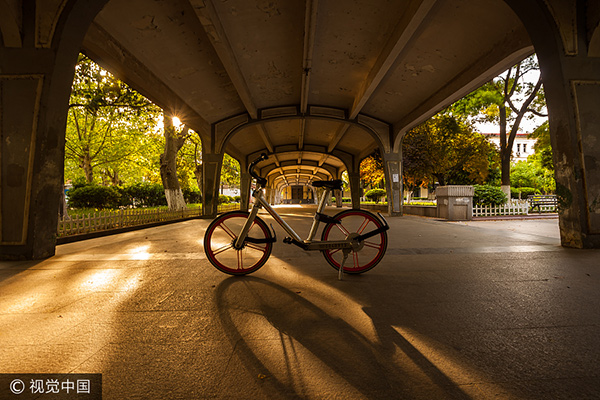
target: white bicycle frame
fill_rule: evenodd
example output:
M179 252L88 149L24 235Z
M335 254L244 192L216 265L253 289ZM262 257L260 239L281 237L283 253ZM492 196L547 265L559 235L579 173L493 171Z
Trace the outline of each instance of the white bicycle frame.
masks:
M343 249L345 254L354 248L352 238L336 241L313 241L315 235L316 235L320 221L320 216L325 205L326 200L331 190L326 188L321 198L309 233L307 239L303 241L299 235L287 224L268 202L265 198L263 188L259 187L253 192L254 202L250 214L241 231L234 243L234 248L241 249L260 208L263 207L273 218L290 236L288 243L292 243L301 247L305 250L316 250Z

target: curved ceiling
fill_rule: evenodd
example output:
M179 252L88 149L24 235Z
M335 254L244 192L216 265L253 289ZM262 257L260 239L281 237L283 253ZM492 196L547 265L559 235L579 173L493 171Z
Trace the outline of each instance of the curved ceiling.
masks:
M224 150L245 163L261 152L278 155L259 165L264 169L271 165L286 179L295 180L293 169L282 163L291 161L307 166L307 182L320 174L336 177L345 169L356 171L360 160L379 146L385 153L398 148L399 138L408 130L534 51L522 24L502 0L415 0L407 1L369 0L336 1L332 0L111 0L97 16L84 41L84 51L96 61L164 108L171 110L201 135L206 152L218 153ZM322 162L314 159L329 154Z

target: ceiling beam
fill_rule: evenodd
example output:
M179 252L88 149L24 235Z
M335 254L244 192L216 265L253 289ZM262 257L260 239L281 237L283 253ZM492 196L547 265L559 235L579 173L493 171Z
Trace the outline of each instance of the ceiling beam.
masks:
M310 79L312 64L312 60L314 48L315 36L317 21L318 0L307 0L306 3L305 15L304 44L303 55L301 97L300 111L304 115L307 111L308 100L310 84Z
M273 146L267 131L263 124L258 124L257 127L258 132L266 147L270 153L273 153ZM277 163L277 158L276 161Z
M503 42L493 47L491 51L481 57L447 82L440 90L434 91L431 96L421 103L416 105L414 109L399 120L393 123L393 131L394 137L405 132L421 123L445 107L460 99L520 61L534 53L534 49L530 42L524 42L522 37L527 37L524 31L513 31L511 36L504 38Z
M156 104L163 109L177 115L189 127L198 133L201 137L205 146L210 147L210 123L199 115L195 109L189 105L143 63L139 60L102 27L94 21L88 29L82 45L84 51L92 60L105 69Z
M248 86L242 73L226 33L222 25L212 0L189 0L210 41L223 65L237 92L241 100L252 119L256 119L258 115L257 108L253 100Z
M331 152L337 145L341 140L349 128L350 125L346 124L341 124L336 133L331 141L328 146L327 151L327 152Z
M355 119L385 77L408 44L425 20L436 0L412 0L402 17L389 38L369 74L358 93L354 101L349 118Z
M301 151L304 145L304 141L306 129L306 123L307 123L305 118L302 118L301 123L299 135L299 142L298 147Z

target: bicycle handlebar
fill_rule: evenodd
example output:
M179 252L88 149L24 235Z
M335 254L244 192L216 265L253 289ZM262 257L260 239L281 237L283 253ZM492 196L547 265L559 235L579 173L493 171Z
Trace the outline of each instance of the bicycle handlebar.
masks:
M266 153L262 153L259 157L250 163L248 167L248 171L251 176L257 180L257 184L261 186L266 186L267 182L267 180L254 172L254 167L260 162L268 159L268 155Z

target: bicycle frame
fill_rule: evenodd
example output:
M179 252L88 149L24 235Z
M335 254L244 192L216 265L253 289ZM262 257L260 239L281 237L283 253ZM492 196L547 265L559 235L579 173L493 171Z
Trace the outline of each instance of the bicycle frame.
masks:
M308 251L317 250L340 249L353 250L353 241L349 239L341 241L313 241L319 226L320 221L324 220L328 222L339 223L336 220L323 214L322 213L327 197L331 190L326 188L319 202L312 225L306 240L302 240L300 236L287 224L265 198L263 188L259 187L253 192L254 202L250 214L234 244L234 248L241 249L247 238L248 233L257 215L260 208L263 207L273 218L291 237L284 239L284 243L292 243Z

